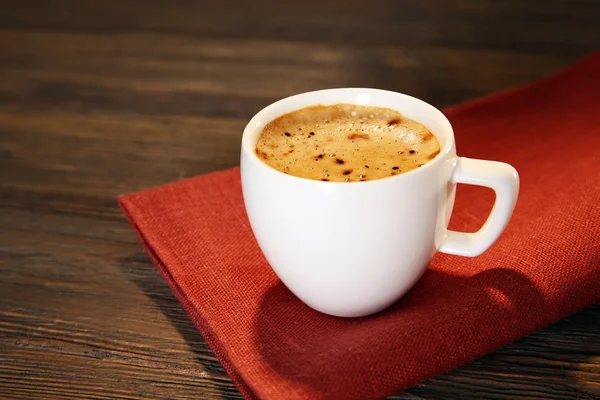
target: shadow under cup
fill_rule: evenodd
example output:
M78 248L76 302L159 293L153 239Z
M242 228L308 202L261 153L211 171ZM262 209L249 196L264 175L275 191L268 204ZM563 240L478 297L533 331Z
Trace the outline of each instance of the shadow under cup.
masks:
M248 124L243 133L241 155L241 172L244 201L253 232L268 262L284 284L307 305L326 314L345 317L365 316L385 309L404 295L424 273L432 257L449 235L447 228L454 202L456 169L461 160L456 155L452 127L444 115L434 107L420 100L403 94L381 90L359 89L334 89L305 93L281 100L260 111ZM391 108L426 126L439 140L441 151L435 158L420 168L396 176L363 182L327 182L305 179L285 174L263 163L255 154L256 143L264 126L279 116L308 106L341 104L342 103Z

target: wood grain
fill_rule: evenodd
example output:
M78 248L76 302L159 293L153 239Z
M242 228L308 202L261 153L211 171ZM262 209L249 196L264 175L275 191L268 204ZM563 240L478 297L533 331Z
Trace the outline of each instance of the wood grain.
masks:
M0 398L233 398L241 396L147 257L115 204L117 195L237 165L242 127L254 113L276 99L302 91L339 86L371 86L409 93L441 107L539 78L563 67L600 46L600 1L555 1L547 2L440 0L412 1L370 0L280 2L264 0L244 1L14 1L0 1L0 271ZM600 307L596 305L494 353L391 397L395 399L600 399Z

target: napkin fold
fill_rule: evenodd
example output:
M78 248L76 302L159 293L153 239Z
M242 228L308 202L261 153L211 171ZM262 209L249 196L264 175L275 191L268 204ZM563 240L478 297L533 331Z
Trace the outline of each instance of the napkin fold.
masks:
M519 170L522 190L511 221L500 239L483 255L473 258L436 254L427 272L410 293L389 309L370 317L354 319L333 318L310 309L288 291L269 267L252 234L243 205L238 168L206 175L119 197L120 206L159 270L241 392L248 398L281 399L363 399L383 397L475 359L600 300L600 52L556 75L535 83L475 100L444 110L454 127L459 156L504 161ZM473 232L481 226L495 199L490 190L460 185L450 229Z

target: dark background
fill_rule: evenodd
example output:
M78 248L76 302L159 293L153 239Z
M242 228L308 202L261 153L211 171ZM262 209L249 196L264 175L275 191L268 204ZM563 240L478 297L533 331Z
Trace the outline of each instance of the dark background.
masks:
M116 196L175 180L237 165L241 132L248 119L261 108L282 97L309 90L345 86L369 86L405 92L442 107L546 76L600 47L600 1L391 1L376 0L234 1L0 1L0 397L19 398L240 398L239 394L144 252L116 205ZM595 306L492 354L398 394L396 399L592 399L600 397L600 306Z

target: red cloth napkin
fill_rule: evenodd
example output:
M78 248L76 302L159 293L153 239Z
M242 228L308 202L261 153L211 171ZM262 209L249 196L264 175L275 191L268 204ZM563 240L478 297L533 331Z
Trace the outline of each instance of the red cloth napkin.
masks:
M342 319L321 314L304 305L284 287L265 261L249 227L243 204L238 169L210 174L119 197L120 205L158 268L241 392L248 398L283 399L355 399L377 398L394 393L492 351L600 300L600 84L600 52L557 75L536 83L449 108L445 111L455 128L458 151L461 156L504 161L514 165L521 175L521 193L512 219L502 237L482 256L471 258L436 254L428 271L411 292L391 308L376 315L358 319ZM493 195L480 188L459 187L451 228L471 232L481 225L493 203Z

